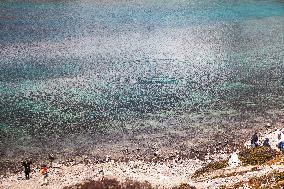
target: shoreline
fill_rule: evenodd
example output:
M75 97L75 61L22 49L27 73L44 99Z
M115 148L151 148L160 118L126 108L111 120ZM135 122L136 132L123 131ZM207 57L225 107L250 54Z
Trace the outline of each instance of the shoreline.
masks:
M222 112L207 112L199 114L186 113L162 119L155 117L139 122L126 123L132 128L122 129L121 131L98 134L94 136L82 133L74 133L63 138L54 138L48 135L51 141L45 141L45 146L41 147L39 141L31 137L27 138L28 144L10 144L10 146L3 146L3 150L0 163L4 161L14 163L27 157L37 161L44 160L48 157L48 154L53 154L62 161L78 157L80 160L84 156L91 158L92 162L100 162L104 160L107 155L116 161L123 161L136 160L151 161L155 158L154 153L158 152L161 159L168 159L172 156L178 155L184 158L191 159L198 159L203 160L207 154L214 154L222 152L229 153L241 143L245 142L255 131L265 130L267 123L274 123L269 127L280 127L283 121L282 117L276 118L258 115L257 113L245 113L239 112L233 113L224 111ZM4 172L0 169L0 174ZM145 125L141 128L141 124Z
M53 167L49 169L48 185L44 186L41 186L41 178L37 169L31 173L31 180L23 180L24 176L23 171L5 178L1 177L0 186L1 189L63 189L65 186L71 188L92 181L100 181L105 178L108 179L114 179L121 183L130 180L140 183L148 182L153 189L170 189L178 186L182 184L187 184L197 189L214 188L218 189L231 188L238 188L237 185L249 183L253 179L268 176L277 172L284 172L284 155L280 155L262 164L252 165L243 165L236 167L226 167L208 171L194 177L196 171L208 164L210 161L207 162L198 160L180 159L177 157L170 161L162 162L149 162L141 161L117 162L110 160L108 162L93 164L85 164L72 162L68 165L56 162L53 163ZM227 156L223 159L228 159L228 153Z
M205 184L212 185L216 182L224 183L220 177L216 180L206 178L200 181L191 179L192 174L198 169L211 162L228 159L230 153L237 148L245 148L246 141L250 140L250 137L256 130L262 134L275 130L274 128L281 128L282 124L282 120L274 121L272 126L271 120L264 120L261 118L260 123L252 121L248 122L244 119L242 123L247 122L247 128L238 128L237 125L241 123L236 123L231 129L227 129L221 133L214 132L214 127L207 130L202 130L202 127L208 126L207 122L197 128L204 132L202 136L207 136L207 138L203 138L203 143L196 138L186 138L189 128L176 127L178 128L144 130L136 135L132 134L123 140L119 140L119 137L112 140L105 139L105 142L92 147L96 149L90 152L88 148L86 153L78 153L74 152L54 154L56 158L54 166L59 168L51 168L50 177L51 184L45 188L62 188L66 186L83 183L91 179L114 178L121 182L128 178L139 182L148 181L154 186L172 187L185 182L193 185L200 186ZM40 182L40 177L37 171L33 173L31 181L21 180L21 174L20 158L9 159L1 159L1 164L6 161L6 166L1 166L0 174L1 180L0 188L8 189L9 184L13 189L18 187L24 189L31 189L31 183L37 188L44 188L38 185ZM33 153L34 161L33 167L39 165L46 160L47 154L41 154L41 156L37 156ZM252 172L257 166L249 168L240 168L240 172ZM196 146L189 146L195 141ZM162 138L166 136L172 136L172 138ZM169 144L169 140L177 142ZM104 170L104 175L101 174L100 170ZM66 180L61 180L58 175ZM262 168L268 171L269 168ZM224 143L225 139L229 142ZM234 177L241 176L238 174ZM11 170L9 174L8 168Z

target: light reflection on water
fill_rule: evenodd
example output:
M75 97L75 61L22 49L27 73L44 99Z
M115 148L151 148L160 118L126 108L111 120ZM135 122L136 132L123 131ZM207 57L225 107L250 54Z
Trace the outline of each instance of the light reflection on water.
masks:
M277 98L283 94L284 4L280 1L221 2L215 1L211 5L197 2L190 4L180 1L172 7L168 4L130 4L124 3L115 5L76 1L72 3L63 2L59 3L16 3L0 2L0 41L1 45L0 59L1 121L3 125L26 125L40 129L52 125L59 125L59 128L73 124L80 126L93 125L108 122L114 119L123 121L149 113L154 113L162 111L217 108L247 108L245 101L255 100L255 95ZM255 101L257 107L261 102ZM236 106L236 102L244 101ZM273 103L271 107L278 108ZM222 107L225 103L229 107Z

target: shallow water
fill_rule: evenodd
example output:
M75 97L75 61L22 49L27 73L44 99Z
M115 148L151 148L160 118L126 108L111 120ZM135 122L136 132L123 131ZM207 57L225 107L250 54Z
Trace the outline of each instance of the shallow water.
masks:
M25 145L29 144L30 138L39 137L39 132L58 135L65 132L72 133L87 131L94 132L122 127L129 121L137 118L142 119L149 114L154 115L167 112L200 111L211 109L217 111L234 109L238 111L249 110L262 112L268 109L282 110L283 97L284 22L284 1L278 1L176 1L121 1L117 2L83 1L0 1L0 8L0 122L2 146L3 151L20 137L24 137Z

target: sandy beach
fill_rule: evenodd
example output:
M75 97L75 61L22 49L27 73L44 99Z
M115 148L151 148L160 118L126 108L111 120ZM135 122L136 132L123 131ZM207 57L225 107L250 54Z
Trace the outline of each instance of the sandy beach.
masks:
M271 174L284 171L284 156L280 156L273 160L259 165L244 165L237 167L226 167L216 170L206 172L196 177L193 173L210 163L228 159L231 155L228 153L206 154L203 160L195 159L190 159L182 157L178 154L172 154L166 159L162 156L166 155L156 151L152 159L144 161L139 159L124 161L112 160L110 155L100 162L94 162L91 157L86 156L62 161L58 159L53 162L53 166L49 169L48 186L41 186L41 178L39 174L38 164L34 163L30 180L25 180L23 172L11 173L7 174L6 176L2 175L0 188L7 189L61 189L65 187L87 182L91 180L99 180L103 178L114 178L121 182L128 180L143 182L148 181L154 188L170 188L185 183L198 189L212 188L222 188L220 187L233 188L238 183L249 186L250 179L255 178L259 178ZM272 148L277 150L277 135L280 131L275 128L269 129L260 134L260 142L265 138L270 138ZM240 148L249 147L250 140L238 147Z

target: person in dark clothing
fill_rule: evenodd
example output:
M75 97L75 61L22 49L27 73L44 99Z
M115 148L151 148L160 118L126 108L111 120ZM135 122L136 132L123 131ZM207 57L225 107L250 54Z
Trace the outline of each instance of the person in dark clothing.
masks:
M251 139L251 145L253 148L258 146L258 138L257 133L254 133L254 134Z
M284 149L284 141L282 141L278 143L277 147L278 147L280 151L283 151Z
M266 147L270 147L269 140L270 139L266 138L265 139L263 143L263 146Z
M49 167L51 168L53 166L53 162L55 159L55 158L53 154L49 154L48 158L49 160Z
M27 180L31 177L29 175L31 171L31 166L32 162L30 160L26 159L26 160L22 162L22 165L24 168L25 177Z

